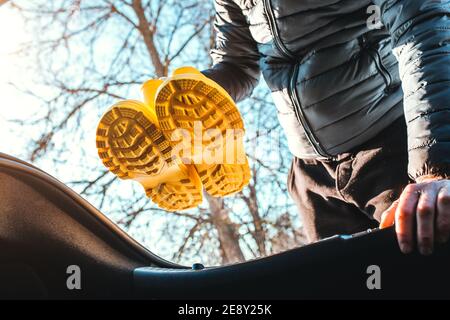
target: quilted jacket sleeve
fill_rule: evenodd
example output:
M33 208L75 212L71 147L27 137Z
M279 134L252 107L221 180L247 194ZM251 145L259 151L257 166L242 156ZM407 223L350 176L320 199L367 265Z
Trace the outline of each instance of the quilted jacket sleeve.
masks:
M241 9L231 0L215 0L216 13L215 22L215 29L216 33L215 46L211 53L214 65L211 69L202 71L205 75L220 84L232 97L235 101L239 101L249 96L258 82L260 74L259 67L259 55L257 46L250 33L248 25Z
M450 178L450 0L374 0L375 5L380 5L383 23L390 32L395 54L398 59L404 94L404 104L406 120L408 125L409 167L408 171L411 178L416 179L421 176L428 175L437 175Z

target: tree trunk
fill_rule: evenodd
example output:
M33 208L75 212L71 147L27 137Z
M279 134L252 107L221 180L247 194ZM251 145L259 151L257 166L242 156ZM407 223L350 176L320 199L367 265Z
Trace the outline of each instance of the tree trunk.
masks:
M155 70L156 76L161 77L167 76L168 68L162 63L160 55L155 44L154 37L154 26L151 25L147 19L145 13L141 0L133 0L132 5L133 9L135 12L139 22L138 27L139 31L143 38L143 40L148 52Z
M243 253L239 244L239 234L237 225L232 222L230 218L228 209L224 206L224 202L222 198L215 198L205 193L205 196L209 204L211 218L214 225L217 230L222 260L222 264L229 264L241 262L245 260Z
M254 231L252 234L255 241L257 245L259 254L262 257L267 255L266 240L266 231L264 227L264 222L261 217L259 212L259 208L257 198L256 189L254 184L250 184L248 187L250 192L248 197L244 197L244 200L247 206L252 217L254 227Z

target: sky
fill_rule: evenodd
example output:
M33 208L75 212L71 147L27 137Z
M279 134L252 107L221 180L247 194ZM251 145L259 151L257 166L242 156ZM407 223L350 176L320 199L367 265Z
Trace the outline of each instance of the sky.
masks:
M26 119L41 110L41 103L38 99L33 97L12 85L12 82L21 84L26 88L36 90L36 85L32 84L31 74L27 72L25 65L27 57L19 57L15 52L20 49L21 44L30 40L28 35L25 30L24 22L20 16L12 10L8 10L7 6L1 6L0 11L0 110L0 152L15 156L24 159L26 145L31 135L38 133L32 131L32 126L21 126L14 123L13 119ZM39 167L62 181L69 181L76 180L74 174L71 170L56 170L51 162L44 161L40 161ZM88 141L85 150L88 150L87 156L98 161L95 146L95 132L93 129L91 133L93 138ZM122 193L130 192L130 187L131 181L124 181L118 187L122 189ZM139 94L137 90L135 93L137 99ZM155 221L156 227L160 224ZM70 165L64 167L70 169Z
M17 52L22 44L30 41L30 36L26 31L25 23L20 15L6 5L0 7L0 123L0 151L27 160L25 150L27 142L32 138L36 139L41 132L33 131L39 129L35 126L21 126L13 122L17 119L29 119L34 115L42 112L41 101L27 93L23 90L38 92L41 96L48 88L38 87L32 78L33 74L27 70L26 65L33 60L25 54L18 55ZM97 152L95 146L95 125L97 121L97 114L92 113L87 122L92 124L88 129L87 135L93 138L84 140L85 145L76 145L87 150L86 155L92 161L98 161ZM52 162L43 159L38 162L41 168L63 181L72 181L77 179L73 172L62 170L56 171ZM130 98L136 99L140 98L139 88L137 86ZM20 88L15 87L12 83L19 84Z
M26 118L36 111L39 105L38 101L14 88L10 83L12 81L26 79L27 73L20 63L21 60L13 53L19 49L21 43L27 40L24 23L18 15L13 13L6 6L0 7L0 95L1 99L0 114L0 151L19 156L22 152L27 132L19 132L8 120Z

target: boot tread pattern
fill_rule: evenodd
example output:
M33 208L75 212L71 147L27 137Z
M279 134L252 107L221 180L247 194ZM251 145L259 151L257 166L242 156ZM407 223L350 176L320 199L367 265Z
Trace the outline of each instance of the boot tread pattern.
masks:
M179 128L187 129L191 135L191 139L194 139L194 122L201 121L203 130L217 129L224 139L228 129L245 129L240 113L232 100L213 87L200 80L188 79L175 79L170 81L161 88L157 96L155 108L163 134L168 138L172 137L173 132ZM240 191L250 180L250 169L247 161L242 164L235 164L195 165L206 191L213 196L225 196Z
M133 179L140 176L139 182L144 186L147 195L162 208L169 210L180 210L195 207L202 202L202 187L189 173L179 159L172 157L171 153L172 149L170 144L156 125L141 112L138 108L146 108L144 104L136 106L139 102L129 101L123 101L113 106L102 118L98 126L96 143L99 156L106 167L121 179ZM155 187L149 188L141 177L147 175L153 177L159 174L170 166L180 166L180 177L178 181L167 183L160 183Z

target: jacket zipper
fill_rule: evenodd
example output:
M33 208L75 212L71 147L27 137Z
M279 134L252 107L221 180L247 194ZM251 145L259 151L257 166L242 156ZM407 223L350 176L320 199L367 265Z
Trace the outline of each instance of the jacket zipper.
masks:
M268 18L269 26L272 32L274 40L274 43L277 48L282 55L291 60L296 60L296 58L283 44L279 36L278 29L276 26L275 18L273 14L273 12L271 0L264 0L264 9L266 14Z
M297 80L299 69L299 63L296 63L295 65L290 79L289 92L290 97L294 105L294 111L298 120L299 120L305 130L306 135L310 143L313 147L316 153L322 157L328 160L332 160L336 158L333 157L324 150L316 138L311 129L306 119L299 100L297 89L296 78Z
M297 58L285 47L280 38L273 13L271 0L264 0L264 9L268 18L269 26L272 32L275 46L284 57L295 62L294 68L290 77L290 82L288 90L289 95L294 107L294 111L298 120L304 128L306 136L311 145L316 153L322 157L328 159L335 159L325 151L320 144L314 135L305 117L300 103L296 86L296 80L298 76L299 68L301 59Z
M365 37L362 37L362 42L367 51L375 63L377 70L379 71L383 78L386 85L386 91L389 91L392 83L392 77L390 73L385 66L382 61L382 59L379 51L371 46L367 44Z

